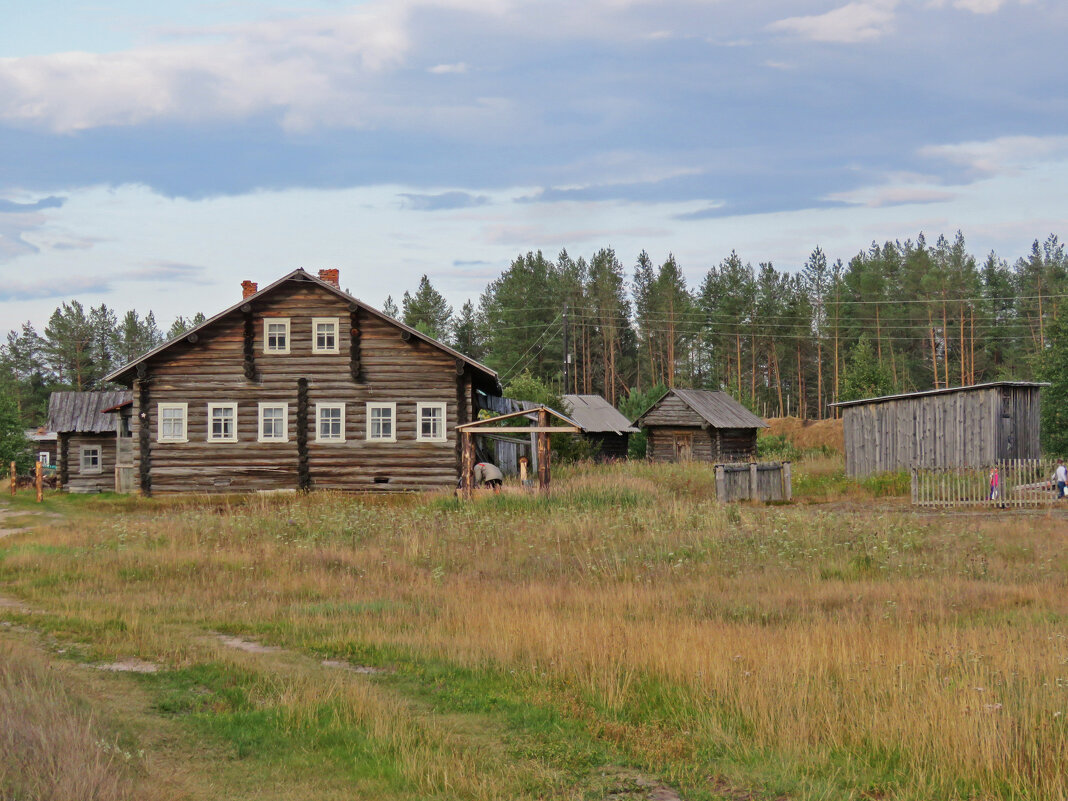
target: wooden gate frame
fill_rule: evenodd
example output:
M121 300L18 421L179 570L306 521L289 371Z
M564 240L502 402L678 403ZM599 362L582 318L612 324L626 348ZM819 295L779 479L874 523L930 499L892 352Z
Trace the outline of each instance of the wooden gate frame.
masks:
M575 421L544 405L483 420L479 420L455 426L462 439L461 492L465 499L471 499L473 487L473 472L475 460L474 435L484 433L537 434L537 447L539 491L548 495L550 483L550 433L582 433L582 429ZM522 416L532 419L536 415L538 425L502 428L496 425L502 421ZM563 421L564 425L550 425L551 417Z

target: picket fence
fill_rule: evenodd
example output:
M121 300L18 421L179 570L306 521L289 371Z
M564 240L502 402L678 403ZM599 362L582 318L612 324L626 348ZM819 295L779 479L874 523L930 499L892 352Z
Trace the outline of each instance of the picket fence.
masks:
M1052 461L1016 459L1000 461L985 467L913 468L911 472L911 499L913 505L935 507L987 506L997 508L1020 508L1046 505L1056 501L1055 484L1050 481L1056 466Z

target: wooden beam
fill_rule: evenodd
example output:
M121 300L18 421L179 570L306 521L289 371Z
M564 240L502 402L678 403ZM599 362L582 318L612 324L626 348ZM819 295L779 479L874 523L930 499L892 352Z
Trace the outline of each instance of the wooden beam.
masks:
M538 432L537 448L538 458L539 490L548 495L550 487L550 439L549 434L550 428L548 424L549 416L548 410L541 408L538 413L538 428L543 430Z
M461 490L462 496L465 500L469 500L472 496L473 478L473 472L475 461L475 451L473 437L470 433L465 431L462 435L463 444L462 447L462 461Z
M511 427L479 427L474 424L470 424L466 426L457 426L457 429L465 433L479 434L492 433L506 434L521 433L545 433L549 434L558 433L581 433L582 429L571 426L533 426Z

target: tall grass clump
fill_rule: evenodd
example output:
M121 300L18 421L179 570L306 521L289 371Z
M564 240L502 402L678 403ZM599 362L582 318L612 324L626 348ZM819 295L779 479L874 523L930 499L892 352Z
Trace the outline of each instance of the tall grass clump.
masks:
M123 801L134 798L131 772L138 755L118 745L114 735L103 729L86 708L73 697L50 670L46 661L30 649L15 642L0 640L0 797L22 801L73 801L78 798L99 801Z

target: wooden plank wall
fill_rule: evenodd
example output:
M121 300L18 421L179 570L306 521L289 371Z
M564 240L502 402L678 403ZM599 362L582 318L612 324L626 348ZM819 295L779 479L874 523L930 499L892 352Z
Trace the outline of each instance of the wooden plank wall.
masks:
M992 387L975 390L924 396L846 407L843 412L847 474L856 478L879 472L924 467L982 466L1007 458L1036 458L1039 454L1038 388L1016 387Z
M116 434L112 433L72 433L65 435L68 439L67 456L67 480L64 485L65 490L73 492L109 492L115 490ZM83 445L99 446L101 455L101 469L99 473L83 473L81 469L81 449Z
M254 370L250 372L245 345L245 321L240 312L201 332L196 343L181 342L148 365L150 397L148 416L152 492L222 492L297 488L299 484L297 431L298 379L308 379L307 447L311 486L317 489L366 490L409 490L455 486L458 473L455 427L461 396L465 420L474 417L469 379L458 376L456 358L414 338L404 342L399 328L366 313L359 316L360 382L350 372L350 311L346 301L313 284L292 282L256 304L252 312ZM162 443L157 440L158 403L188 403L188 443ZM286 442L258 443L258 404L262 402L288 403L288 438ZM416 442L417 402L445 402L447 441L440 443ZM207 403L237 402L237 443L208 442ZM396 403L396 443L366 441L368 401ZM323 444L316 440L316 402L345 403L345 441ZM263 353L263 317L287 317L291 319L290 354ZM337 317L339 321L338 354L312 354L312 317ZM141 420L135 414L133 422L135 438Z

